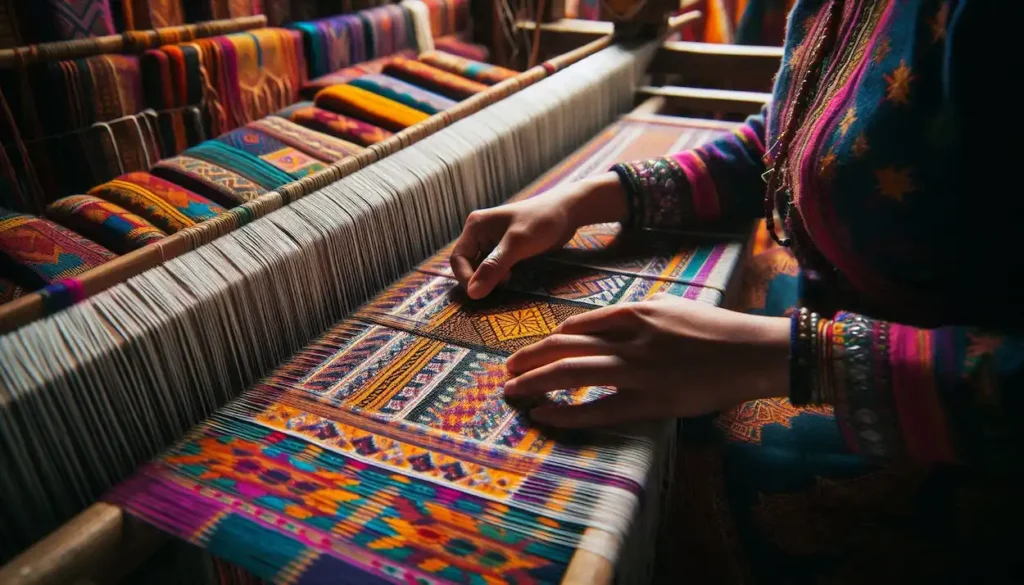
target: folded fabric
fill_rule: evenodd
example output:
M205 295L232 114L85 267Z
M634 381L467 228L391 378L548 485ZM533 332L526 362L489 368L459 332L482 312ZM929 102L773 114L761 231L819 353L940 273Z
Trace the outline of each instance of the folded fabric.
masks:
M286 173L292 178L299 178L326 168L324 162L294 148L270 135L250 126L246 126L220 136L216 140L230 147L243 152L271 165L275 168Z
M414 60L405 58L395 58L382 69L384 74L398 78L423 88L456 100L461 100L486 90L488 86L483 84Z
M9 275L12 280L34 287L57 282L63 279L76 276L117 257L113 252L55 223L41 218L0 209L0 258L1 272Z
M314 106L313 100L308 100L300 101L277 111L272 115L291 120L293 112L305 108Z
M316 95L314 102L317 107L359 119L392 131L399 131L427 119L429 115L400 103L351 85L339 85L326 88Z
M306 128L284 118L276 116L269 116L248 125L248 127L256 129L283 142L296 149L325 162L335 162L347 156L354 155L363 149L359 145Z
M96 242L117 253L124 254L164 238L167 235L145 219L121 207L92 195L72 195L53 202L46 208L48 218Z
M360 11L355 14L363 21L366 33L367 55L372 58L379 58L383 56L391 55L400 50L414 49L416 47L415 30L411 11L400 6L391 4Z
M201 159L246 177L268 190L272 190L287 184L293 181L293 177L270 162L248 152L236 148L218 140L209 140L185 151L185 155Z
M266 188L244 176L208 161L183 154L159 162L150 169L150 173L210 199L223 206L229 208L242 204L267 192Z
M481 62L485 62L489 60L489 51L487 47L479 44L469 43L463 41L456 35L450 35L434 39L435 49L466 58Z
M367 59L365 33L362 20L354 15L346 14L309 22L297 22L289 25L301 32L308 61L309 74L311 78L320 76Z
M310 100L321 90L334 85L344 84L359 77L369 74L381 73L384 67L394 59L398 57L414 58L417 52L413 50L406 50L392 55L361 63L315 78L306 84L302 90L302 96Z
M516 71L470 59L457 55L436 50L422 53L418 58L420 62L462 77L488 85L494 85L502 81L513 78L517 75Z
M295 110L291 116L291 121L304 127L344 140L363 146L369 146L384 140L392 135L392 133L374 125L313 106Z
M454 106L457 102L400 80L383 74L371 74L351 80L348 84L400 103L427 114L432 115Z
M146 172L133 172L121 176L111 181L97 186L90 190L89 194L118 205L144 218L164 232L169 234L212 218L226 211L223 207L185 188Z

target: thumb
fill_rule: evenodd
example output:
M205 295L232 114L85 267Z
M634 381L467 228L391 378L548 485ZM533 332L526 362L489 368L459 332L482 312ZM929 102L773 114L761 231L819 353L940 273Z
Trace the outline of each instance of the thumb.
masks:
M480 299L491 293L498 284L509 278L512 267L525 255L522 245L518 245L519 239L513 235L507 234L479 265L470 279L467 288L467 294L473 299Z

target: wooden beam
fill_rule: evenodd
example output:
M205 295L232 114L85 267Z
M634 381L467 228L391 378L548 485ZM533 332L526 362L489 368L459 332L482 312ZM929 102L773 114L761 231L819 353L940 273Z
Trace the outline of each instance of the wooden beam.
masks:
M714 113L748 115L758 113L763 105L769 102L772 94L761 92L751 92L672 86L658 87L646 86L639 89L639 94L647 96L656 96L664 98L668 109L702 113Z
M614 23L607 22L570 19L563 19L553 22L540 24L541 37L538 58L540 62L565 53L601 38L612 35L614 31ZM519 21L516 26L518 30L530 33L532 37L537 28L537 23L530 21Z
M649 71L656 74L677 75L680 83L690 87L707 87L734 90L764 92L771 91L774 77L780 66L782 57L782 47L771 47L715 44L675 41L664 43L653 60Z

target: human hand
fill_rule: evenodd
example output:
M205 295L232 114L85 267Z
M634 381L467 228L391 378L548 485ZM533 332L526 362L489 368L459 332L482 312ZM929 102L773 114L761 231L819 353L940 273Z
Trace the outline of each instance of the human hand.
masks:
M588 386L608 386L617 389L614 394L582 405L558 405L548 402L530 409L531 420L546 426L573 428L604 426L648 420L697 416L721 410L753 399L788 395L789 382L788 364L790 319L749 315L660 294L649 301L605 307L567 319L550 336L513 354L506 363L513 378L505 384L505 397L510 401L544 397L550 391Z
M471 213L454 247L450 262L454 275L471 299L479 299L489 295L498 284L507 279L513 266L520 261L563 247L579 228L590 224L622 220L626 213L625 196L617 176L612 172L591 179L556 188L533 198Z

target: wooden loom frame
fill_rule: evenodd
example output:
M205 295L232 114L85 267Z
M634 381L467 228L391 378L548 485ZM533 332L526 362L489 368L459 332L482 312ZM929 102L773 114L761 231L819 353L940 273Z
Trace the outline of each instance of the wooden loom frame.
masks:
M358 170L371 163L416 142L546 77L550 70L557 71L612 44L616 37L606 24L577 27L571 22L558 22L542 26L550 39L576 46L568 52L528 71L386 140L319 173L293 183L241 206L246 209L190 228L166 239L170 244L155 251L140 250L86 273L81 280L91 295L212 240L242 224L241 219L261 216ZM9 585L55 585L72 582L105 583L120 580L147 560L167 538L163 533L126 515L119 506L97 502L0 568L0 582ZM735 115L758 111L770 94L735 88L769 87L781 60L782 49L770 47L745 47L663 42L648 71L654 78L684 72L706 84L713 83L718 87L651 85L638 90L638 107L632 111L633 116L708 110ZM611 562L589 551L576 550L562 583L568 585L610 583L615 572ZM11 318L27 323L42 313L42 298L23 300L15 310L9 309L16 301L0 308L0 334L10 330ZM693 12L675 18L669 31L696 21L701 14ZM727 289L736 290L735 281Z

